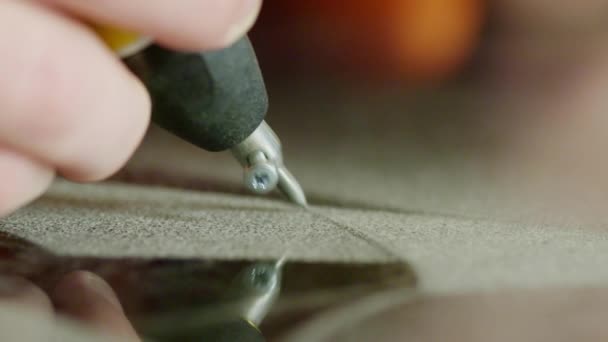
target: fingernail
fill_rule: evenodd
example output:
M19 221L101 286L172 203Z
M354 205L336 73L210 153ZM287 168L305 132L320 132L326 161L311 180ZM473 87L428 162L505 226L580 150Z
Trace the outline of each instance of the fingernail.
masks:
M251 28L255 22L257 18L261 8L262 4L262 0L241 0L239 8L236 13L233 22L233 26L227 31L226 38L229 43L232 43L236 41L246 34Z
M86 288L108 301L112 305L118 309L122 311L122 307L116 295L110 285L101 278L93 273L87 272L82 272L82 278L83 284Z

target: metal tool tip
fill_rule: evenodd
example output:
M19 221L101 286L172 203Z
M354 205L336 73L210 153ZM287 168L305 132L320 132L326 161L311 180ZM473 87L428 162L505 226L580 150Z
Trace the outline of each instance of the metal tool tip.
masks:
M293 175L284 167L280 167L278 170L279 177L278 186L282 193L294 203L304 207L308 206L306 197L302 188Z
M303 207L307 207L308 205L306 197L302 189L298 185L298 187L289 192L286 192L286 194L291 201L296 204Z
M243 141L232 148L232 152L239 162L245 169L244 181L246 186L252 191L259 194L267 193L273 190L276 185L288 199L301 206L306 207L307 203L306 197L301 187L293 175L284 167L280 141L277 136L266 122L262 122L256 130L248 137Z

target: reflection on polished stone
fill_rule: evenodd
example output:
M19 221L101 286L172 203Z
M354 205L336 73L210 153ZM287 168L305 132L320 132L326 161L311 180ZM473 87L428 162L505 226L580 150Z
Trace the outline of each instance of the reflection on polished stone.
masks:
M90 270L107 280L116 292L128 316L141 335L164 341L180 341L199 340L204 337L218 341L232 341L237 335L245 341L275 340L320 313L376 292L390 289L415 288L417 280L412 268L405 262L383 263L329 263L290 261L284 259L251 261L240 260L166 259L142 259L126 258L114 259L66 257L56 255L20 238L4 234L0 238L0 273L24 276L45 289L51 289L59 277L73 270Z

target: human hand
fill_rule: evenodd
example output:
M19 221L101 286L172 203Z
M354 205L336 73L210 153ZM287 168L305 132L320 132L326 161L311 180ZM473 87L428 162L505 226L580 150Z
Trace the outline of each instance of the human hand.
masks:
M127 319L117 298L109 285L99 277L89 272L77 271L64 276L48 295L39 288L24 279L15 277L0 277L0 341L13 341L34 342L55 340L68 341L112 341L137 342L141 340Z
M56 173L75 181L95 181L108 177L124 164L141 140L149 121L150 101L144 87L122 64L118 59L81 20L119 27L153 37L159 43L178 50L199 50L219 48L229 45L245 33L253 23L261 6L261 0L182 0L172 1L30 0L10 0L0 2L0 50L2 57L0 64L0 216L7 214L40 195L48 186Z

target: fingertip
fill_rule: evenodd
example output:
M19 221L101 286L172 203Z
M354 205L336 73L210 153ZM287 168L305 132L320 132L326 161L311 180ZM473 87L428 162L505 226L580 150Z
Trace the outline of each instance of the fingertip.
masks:
M260 12L262 5L262 0L234 0L220 3L217 9L210 8L209 3L200 2L200 8L195 11L201 18L206 18L207 20L192 18L174 26L180 30L178 31L170 28L160 29L156 38L160 44L180 50L216 50L226 48L230 46L247 34L254 24Z
M0 217L8 214L25 204L40 196L48 188L54 177L54 173L52 169L25 156L18 152L5 148L0 148Z
M90 272L82 271L76 271L67 275L60 280L52 292L51 297L56 307L59 312L108 334L121 336L131 338L138 341L137 335L124 313L118 298L110 286L100 277Z
M152 106L150 96L142 82L131 74L124 72L125 79L116 91L116 96L108 96L107 98L115 101L113 112L108 112L103 127L88 127L90 134L82 139L97 139L97 148L89 148L91 154L81 156L79 160L59 167L58 172L65 178L78 182L93 182L102 180L111 176L121 169L131 157L141 142L150 124Z
M74 304L81 304L88 300L89 301L102 302L106 305L114 310L122 312L122 308L119 301L110 285L105 282L102 278L88 271L74 271L63 277L57 284L53 292L53 298L61 307L74 308ZM89 310L90 308L78 305L75 308L79 310ZM82 296L72 296L76 293L84 294Z
M223 48L233 44L248 33L253 26L261 10L262 4L262 0L244 0L245 3L241 9L236 14L237 19L229 26L223 38Z

